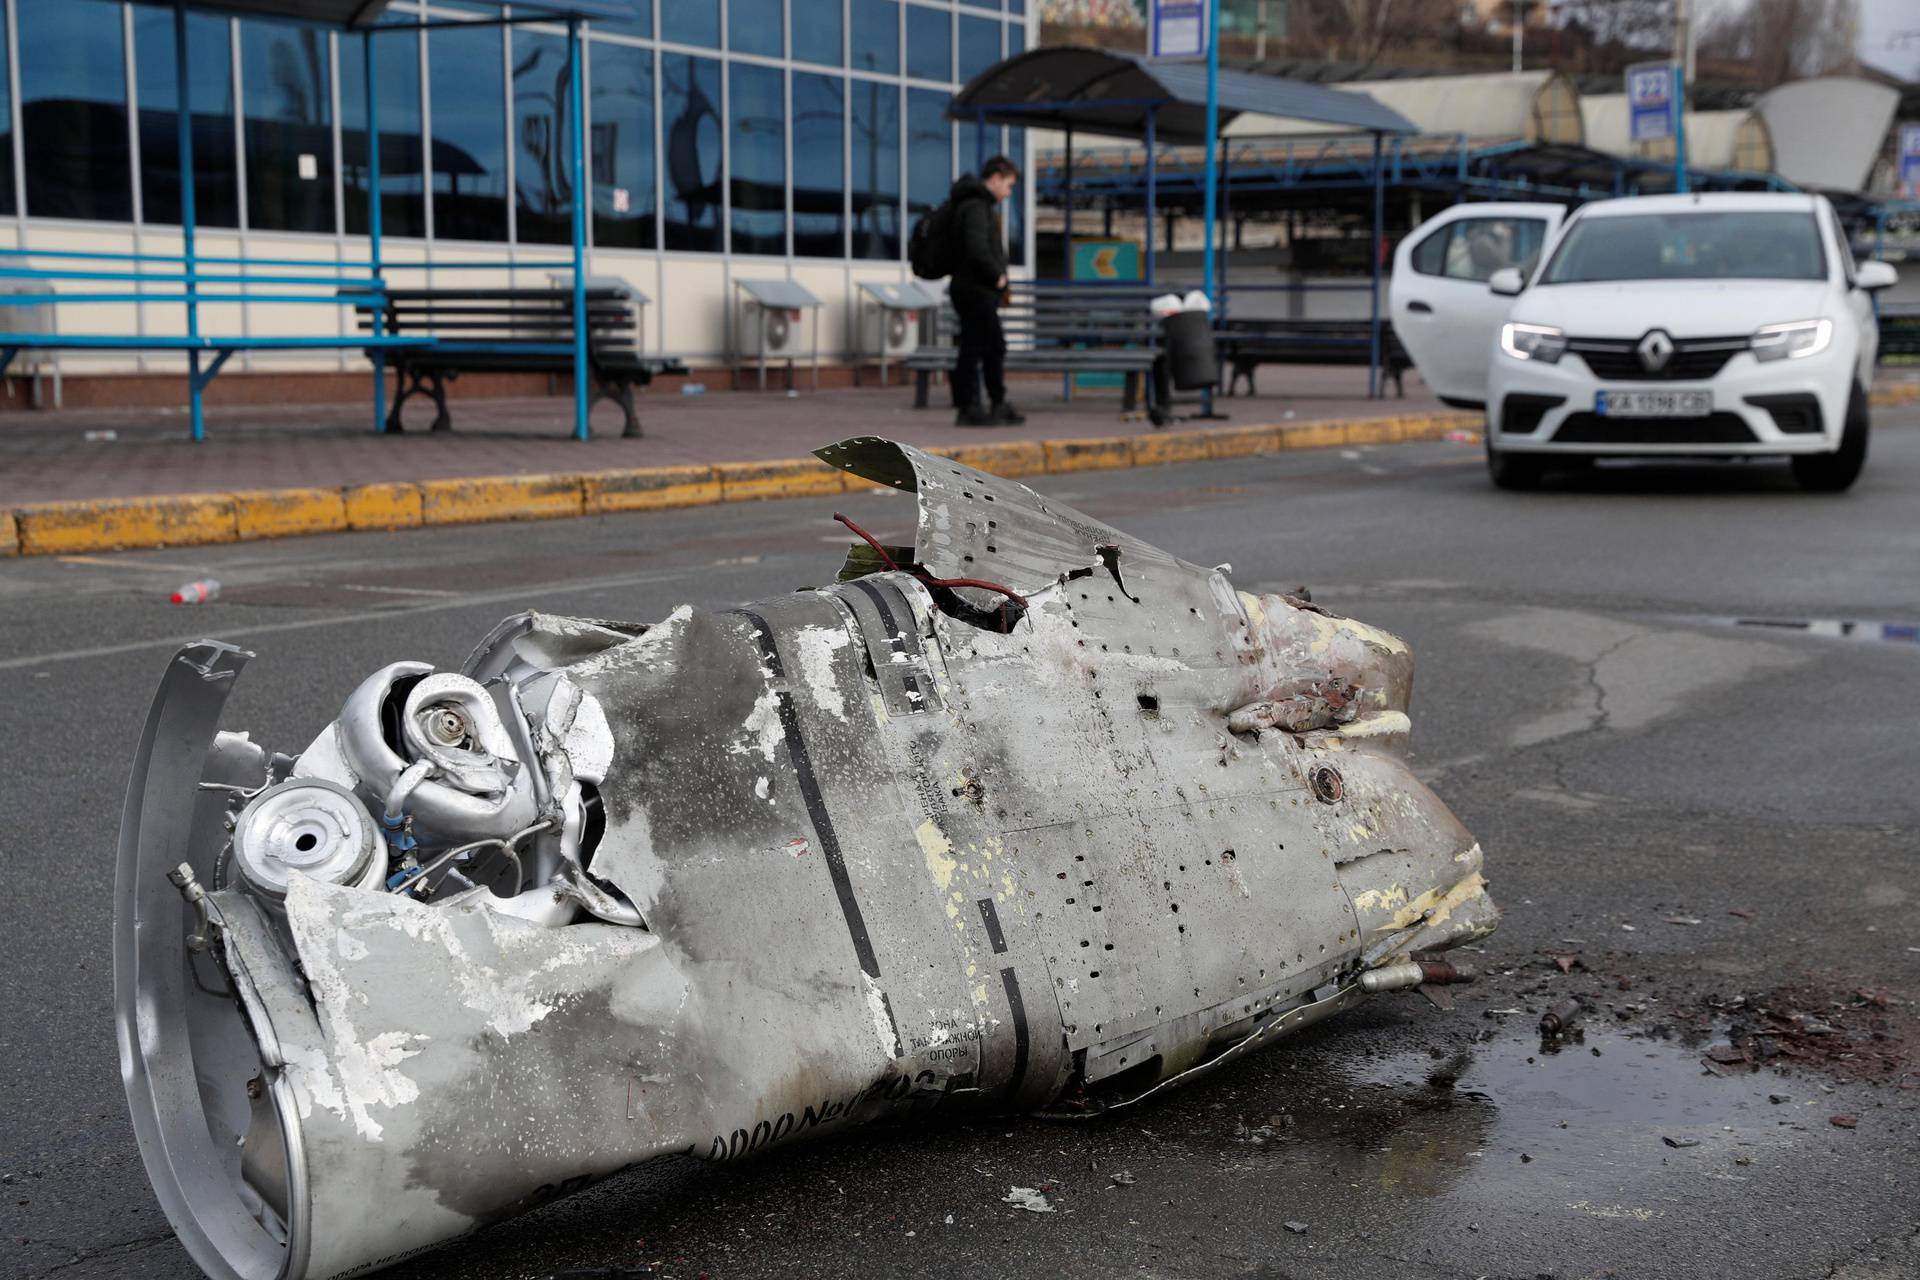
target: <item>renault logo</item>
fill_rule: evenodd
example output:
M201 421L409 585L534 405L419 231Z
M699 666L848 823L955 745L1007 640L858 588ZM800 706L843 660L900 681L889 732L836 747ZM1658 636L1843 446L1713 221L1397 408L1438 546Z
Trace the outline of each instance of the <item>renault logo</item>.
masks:
M1650 373L1657 373L1666 367L1674 352L1674 342L1664 331L1656 329L1647 333L1635 348L1644 369Z

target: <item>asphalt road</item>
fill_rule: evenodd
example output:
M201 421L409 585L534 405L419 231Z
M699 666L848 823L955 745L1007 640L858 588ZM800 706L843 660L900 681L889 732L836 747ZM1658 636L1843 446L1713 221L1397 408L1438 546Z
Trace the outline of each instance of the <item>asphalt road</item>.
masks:
M654 1165L394 1270L394 1277L527 1277L573 1268L650 1265L663 1276L873 1276L1906 1277L1920 1275L1920 1067L1910 1003L1920 998L1920 645L1734 625L1730 619L1920 621L1920 413L1884 414L1866 477L1842 498L1799 494L1777 466L1608 469L1535 495L1493 492L1470 445L1418 445L1058 478L1044 489L1202 564L1228 561L1246 588L1311 587L1317 602L1401 633L1419 656L1412 745L1417 764L1481 840L1507 923L1478 957L1489 974L1445 1014L1416 997L1386 997L1151 1106L1077 1127L1016 1118L943 1120L782 1150L751 1165ZM523 607L650 620L682 601L730 605L830 577L843 542L824 499L548 524L332 537L204 550L9 562L0 568L0 987L1 1275L166 1278L196 1274L153 1203L126 1118L109 1016L112 855L127 761L170 644L211 633L258 651L229 708L229 723L287 748L307 741L366 671L404 656L453 666L497 618ZM1858 1045L1828 1071L1790 1053L1721 1077L1702 1070L1702 1051L1756 1016L1736 1000L1781 991ZM1584 1041L1547 1053L1533 1030L1540 1009L1567 992L1590 1001ZM905 498L863 495L840 504L880 532L906 529ZM206 573L226 584L221 603L192 612L166 604L172 587ZM1011 1186L1050 1187L1054 1213L1026 1213L1001 1201Z

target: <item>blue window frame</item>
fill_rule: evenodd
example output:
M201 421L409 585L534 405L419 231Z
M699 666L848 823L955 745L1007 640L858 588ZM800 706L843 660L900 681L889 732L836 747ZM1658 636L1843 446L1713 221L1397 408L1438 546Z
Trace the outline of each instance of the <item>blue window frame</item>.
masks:
M917 219L947 198L953 182L953 126L944 113L950 96L940 91L911 88L907 91L908 132L908 171L907 192L909 221Z
M842 0L790 0L793 33L792 40L792 55L795 60L836 67L845 66L842 33Z
M729 112L731 123L729 162L732 251L736 253L782 254L786 252L785 86L783 72L777 68L738 61L729 65Z
M248 21L239 24L245 126L247 219L250 228L281 231L332 232L335 228L331 53L327 34L318 28Z
M718 0L660 0L660 36L662 40L715 49L721 47L720 8Z
M901 167L900 162L900 85L870 80L854 80L850 85L851 137L852 258L898 260L901 251L900 234Z
M784 33L783 0L728 0L728 47L732 51L780 58L784 52Z
M556 34L516 27L511 34L514 126L515 239L520 242L566 244L572 241L573 184L570 161L571 79L566 38Z
M593 177L594 243L601 246L651 249L657 245L654 125L654 55L651 49L595 41L589 47L591 169Z
M132 220L132 179L126 120L127 98L119 4L100 0L19 0L17 5L21 108L26 176L26 209L31 216L123 221Z
M443 28L428 32L429 84L432 110L431 175L433 194L433 234L438 238L504 242L507 236L505 78L492 69L502 66L502 30L494 26L469 29Z
M953 13L948 10L938 10L909 4L906 9L907 25L907 74L916 78L947 82L953 79Z
M373 35L380 130L382 236L424 237L426 233L425 194L426 190L419 33L393 33ZM346 231L351 234L367 234L369 186L364 46L359 36L343 36L340 45L340 94L342 126L342 184Z
M842 77L795 71L792 82L793 246L796 256L845 257L845 173L846 80Z
M959 80L963 85L1001 59L1001 35L1002 25L999 21L962 14L958 19Z
M855 70L895 75L900 70L899 47L899 0L850 0L851 65Z
M661 59L665 244L668 250L722 251L723 246L722 205L723 157L721 63L716 59L662 52Z
M224 17L192 12L187 15L190 108L197 225L235 227L239 222L239 174L235 144L230 20ZM181 221L181 183L173 12L156 6L132 6L133 15L143 222L178 225Z

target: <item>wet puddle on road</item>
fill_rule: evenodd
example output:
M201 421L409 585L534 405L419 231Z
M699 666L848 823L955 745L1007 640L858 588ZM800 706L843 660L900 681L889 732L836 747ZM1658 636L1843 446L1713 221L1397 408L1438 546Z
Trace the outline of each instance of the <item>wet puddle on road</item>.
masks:
M1246 1119L1236 1138L1267 1157L1310 1173L1421 1198L1467 1189L1474 1199L1496 1200L1525 1186L1527 1198L1546 1192L1597 1217L1632 1216L1648 1211L1610 1200L1575 1201L1604 1187L1615 1197L1643 1175L1677 1164L1706 1176L1741 1180L1741 1157L1754 1160L1787 1141L1787 1123L1825 1125L1815 1086L1768 1074L1724 1079L1702 1073L1697 1053L1669 1043L1598 1034L1550 1053L1531 1042L1497 1040L1440 1060L1419 1052L1299 1065L1298 1080L1265 1099L1273 1114Z

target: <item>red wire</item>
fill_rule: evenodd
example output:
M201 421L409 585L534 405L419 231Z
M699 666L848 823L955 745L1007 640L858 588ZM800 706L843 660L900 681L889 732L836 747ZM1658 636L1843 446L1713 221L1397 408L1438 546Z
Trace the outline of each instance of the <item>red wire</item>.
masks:
M1000 594L1019 604L1023 610L1030 607L1025 596L1002 584L971 578L936 578L921 566L912 566L903 571L887 551L874 537L845 515L835 512L833 518L844 525L873 549L889 570L908 572L929 586L947 588L965 587L984 590Z

